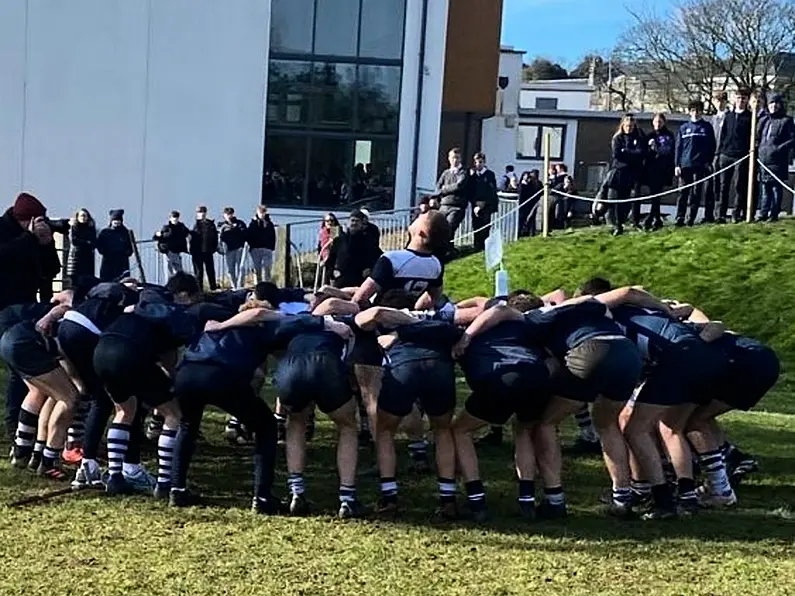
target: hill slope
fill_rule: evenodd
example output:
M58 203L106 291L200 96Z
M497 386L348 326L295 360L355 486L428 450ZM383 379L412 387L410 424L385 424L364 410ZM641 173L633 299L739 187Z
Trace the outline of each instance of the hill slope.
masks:
M701 308L712 318L723 320L731 329L767 342L777 350L785 372L777 387L760 405L761 409L795 413L795 404L791 398L793 379L789 371L795 360L795 222L783 222L773 225L734 225L665 230L654 234L635 233L614 239L601 229L559 234L549 239L537 238L524 240L505 247L505 265L511 277L511 289L523 288L542 293L561 287L573 290L585 279L597 275L608 277L615 285L641 284L655 294L687 301ZM490 295L493 291L493 276L485 272L482 253L449 264L444 285L452 297L461 298L473 295Z

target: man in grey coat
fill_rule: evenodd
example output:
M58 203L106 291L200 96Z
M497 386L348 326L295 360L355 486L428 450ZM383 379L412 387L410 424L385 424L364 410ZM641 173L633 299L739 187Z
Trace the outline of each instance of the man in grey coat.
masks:
M450 167L442 173L437 183L437 190L436 194L440 202L440 211L445 217L450 225L452 238L465 217L469 201L469 189L468 185L469 173L462 165L461 150L457 147L450 150L448 157Z

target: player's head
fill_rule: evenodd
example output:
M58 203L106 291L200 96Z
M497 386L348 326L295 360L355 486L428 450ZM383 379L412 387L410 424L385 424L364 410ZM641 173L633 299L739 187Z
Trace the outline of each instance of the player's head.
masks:
M165 287L174 297L174 301L179 304L192 304L200 301L202 295L198 282L194 276L183 272L179 272L172 276L167 282Z
M595 277L584 282L576 292L575 297L591 295L598 295L612 290L612 286L609 280L601 277Z
M433 210L429 210L428 212L420 214L409 226L410 242L410 247L416 250L422 250L434 254L442 252L446 250L451 238L451 228L445 217L437 211Z
M507 305L521 312L526 312L540 308L543 306L543 302L539 297L526 290L521 289L511 292L507 297Z

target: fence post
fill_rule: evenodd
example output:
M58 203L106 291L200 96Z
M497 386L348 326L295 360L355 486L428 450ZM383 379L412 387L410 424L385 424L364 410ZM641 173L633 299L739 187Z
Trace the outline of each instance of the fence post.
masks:
M551 133L546 132L543 139L544 175L544 185L542 211L542 237L548 237L549 231L549 210L550 188L550 179L549 175L551 146Z
M290 272L291 257L290 253L291 247L290 234L291 223L285 225L276 227L276 239L275 256L273 268L273 279L276 284L281 287L289 287L291 279L291 270Z
M756 169L756 143L757 131L758 109L758 102L756 96L753 96L750 103L751 115L751 126L750 149L748 176L747 203L746 214L746 222L751 223L754 217L753 209L754 203L754 195L757 188L755 177Z

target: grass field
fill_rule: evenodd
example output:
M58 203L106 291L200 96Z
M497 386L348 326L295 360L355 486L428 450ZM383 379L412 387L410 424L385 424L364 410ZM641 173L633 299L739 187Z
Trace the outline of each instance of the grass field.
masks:
M258 518L248 513L251 461L249 449L232 449L221 443L222 417L210 416L203 430L208 442L200 446L191 476L200 490L216 499L216 507L175 511L141 497L110 501L98 495L71 495L16 509L1 505L48 487L0 463L0 595L237 594L455 594L478 595L541 594L778 595L795 594L795 443L795 407L791 402L790 364L795 358L795 260L791 257L795 226L783 223L775 226L711 228L612 238L602 233L582 232L549 240L533 239L507 248L505 255L513 286L546 291L562 285L571 288L591 274L605 274L619 283L641 283L655 292L693 301L734 328L772 342L786 367L781 384L753 413L729 416L727 426L734 439L761 459L762 471L740 487L741 508L731 512L702 514L693 519L661 524L610 521L601 515L597 499L609 480L598 459L567 461L565 479L571 514L567 522L525 525L514 515L516 494L510 445L480 451L494 521L485 527L432 524L428 515L435 503L435 479L400 473L403 514L399 522L364 521L340 522L331 516L337 502L332 430L324 418L310 452L307 486L320 514L308 519ZM450 265L445 283L454 297L490 292L492 282L482 269L480 255ZM377 497L376 478L362 477L358 489L366 503ZM361 451L363 469L374 463L370 452Z

